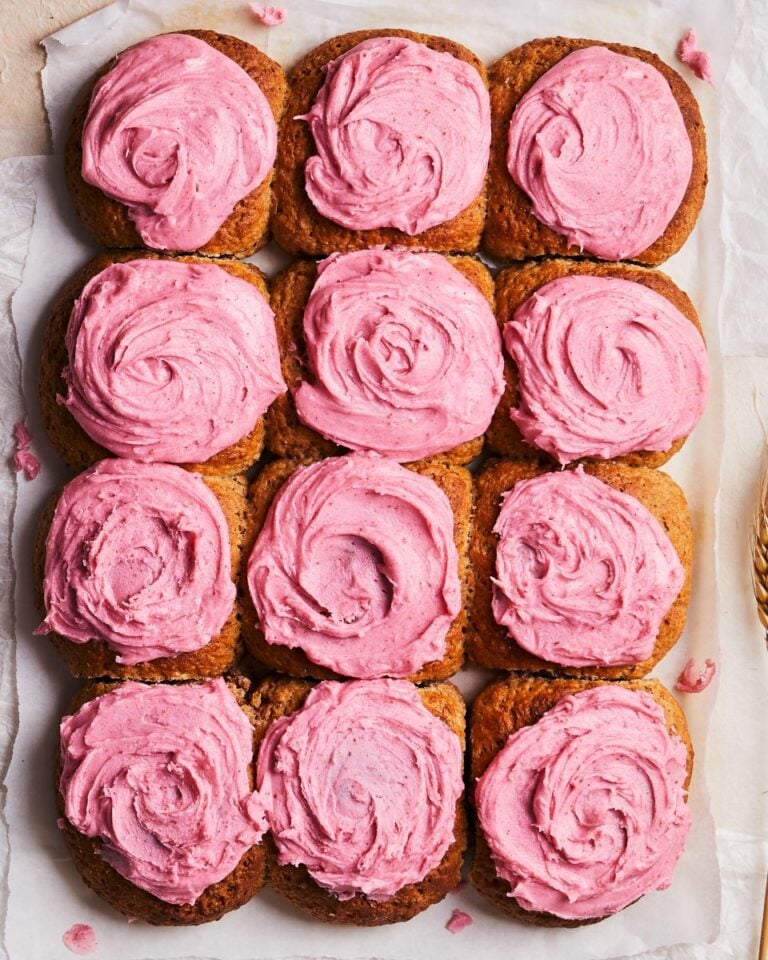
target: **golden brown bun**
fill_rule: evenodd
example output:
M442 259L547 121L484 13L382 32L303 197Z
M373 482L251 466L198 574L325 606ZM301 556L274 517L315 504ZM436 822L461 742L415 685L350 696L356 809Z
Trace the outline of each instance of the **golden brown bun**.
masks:
M563 697L594 687L604 685L606 681L569 679L548 679L532 677L509 677L492 683L482 691L473 704L470 722L471 783L481 776L512 733L526 726L534 724ZM478 823L476 831L476 846L470 881L477 890L514 919L535 925L573 927L598 922L602 917L584 921L567 920L548 913L529 911L522 908L513 897L508 896L510 884L498 876L483 832ZM678 736L686 746L688 775L684 787L688 788L693 767L694 754L684 715L676 700L662 684L655 680L631 680L619 685L647 693L662 707L670 734Z
M52 446L69 468L80 472L98 460L114 456L90 438L66 407L56 402L57 395L65 396L68 389L61 373L68 364L65 337L74 303L90 280L112 264L140 259L170 259L148 250L128 253L113 252L100 254L83 267L62 290L44 332L39 371L38 392L42 419ZM245 471L260 458L264 446L265 420L262 416L250 433L202 463L182 464L185 469L212 476L233 476ZM217 261L195 256L178 256L171 259L191 263L212 263L234 276L250 283L269 301L269 293L265 279L260 270L251 264L225 260Z
M316 279L317 270L315 261L301 260L292 264L275 278L272 287L272 302L281 357L282 373L289 390L274 401L266 416L267 434L266 443L269 450L279 456L291 458L317 458L342 453L344 449L299 421L292 395L303 380L308 379L306 344L303 331L303 313ZM482 293L494 310L495 304L493 279L486 266L476 258L467 256L448 256L447 260ZM481 453L484 438L480 436L442 453L426 458L449 463L466 464Z
M703 334L698 315L689 297L663 272L621 263L553 259L542 262L534 262L506 268L496 276L496 290L497 319L502 332L506 323L513 319L515 311L537 290L553 280L568 276L583 275L621 279L640 284L665 298ZM528 444L509 415L510 408L518 406L519 401L517 368L505 350L504 359L505 389L486 435L489 447L499 455L509 458L537 458L550 463L555 462L547 453ZM683 446L686 437L675 440L667 451L634 451L619 457L613 458L614 462L637 466L658 467L667 462Z
M108 196L82 178L82 134L94 86L99 78L113 67L114 59L97 74L76 111L65 149L65 170L68 187L76 210L85 225L101 246L119 248L139 248L145 246L128 214L126 206ZM209 241L196 252L210 256L230 255L248 257L267 242L272 176L272 170L256 189L239 201L232 212ZM286 92L286 80L282 68L264 53L239 38L205 30L172 31L185 34L203 41L238 64L260 87L278 123L282 115Z
M108 677L146 681L187 680L218 676L232 667L242 657L241 620L240 601L236 600L233 609L220 633L201 649L182 653L175 657L163 657L130 665L117 663L114 653L105 641L74 642L54 633L48 634L49 638L66 663L73 676L80 678ZM239 583L241 566L244 557L243 546L246 533L246 483L244 478L202 477L205 483L217 498L226 518L230 538L232 575L235 585ZM47 537L62 489L48 500L41 516L36 535L33 564L33 571L37 606L44 615L43 587Z
M85 884L111 906L130 918L140 919L155 925L195 925L219 919L226 913L243 905L262 889L265 873L265 853L263 844L251 847L228 876L207 888L193 905L178 905L167 903L125 879L98 854L103 841L80 834L66 819L63 799L59 790L62 766L58 750L55 762L54 787L59 815L64 821L62 833L75 866ZM71 715L87 702L118 687L120 683L90 682L83 687L69 704L66 714ZM250 685L239 675L228 680L228 685L252 725L254 714L247 701ZM254 771L250 768L249 778L253 787Z
M397 29L357 31L334 37L319 45L300 61L289 76L289 92L279 136L275 174L271 228L275 239L288 253L318 255L376 246L397 244L441 251L473 251L477 249L484 223L486 204L485 188L471 204L455 217L413 236L394 228L350 230L322 216L308 198L304 184L305 161L316 152L307 122L294 119L309 112L325 79L323 67L370 37L404 37L440 52L445 52L473 66L487 85L486 71L480 60L466 48L448 39Z
M617 463L585 464L584 471L614 488L633 497L649 510L665 530L680 559L685 575L683 587L663 619L650 658L638 664L613 666L567 667L545 661L525 651L510 638L506 628L496 623L492 610L492 590L491 577L495 576L497 538L492 531L500 511L502 494L512 489L517 482L554 470L531 461L496 462L476 478L476 505L470 561L476 579L467 640L468 656L475 662L489 668L537 672L576 677L627 678L643 677L665 656L678 640L685 625L690 595L693 553L693 532L685 495L678 485L665 473L641 467L628 467Z
M552 254L578 256L581 252L578 247L569 245L565 237L541 223L532 213L530 200L511 178L506 163L509 125L515 106L536 81L570 53L586 47L602 46L622 55L635 57L655 67L667 81L679 106L692 145L693 163L691 177L681 204L664 232L652 245L631 259L640 263L656 265L666 260L682 246L696 223L703 202L707 181L707 157L705 131L698 105L688 86L678 73L651 52L638 48L592 40L556 37L531 41L511 51L495 63L490 70L492 141L488 180L488 211L482 243L488 253L502 260L518 260Z
M267 465L258 475L249 490L247 513L248 526L243 550L242 619L243 638L249 653L257 660L271 669L294 676L321 679L341 679L340 675L309 660L302 650L268 643L258 625L256 613L247 584L247 562L256 539L264 524L269 509L280 488L299 467L308 465L307 461L280 460ZM453 622L446 637L446 654L441 660L429 662L407 679L416 682L447 679L463 666L468 603L472 593L473 576L468 557L472 507L472 477L465 468L429 462L409 466L413 471L434 481L448 498L454 517L454 538L459 559L459 576L462 584L463 608Z
M406 885L387 901L377 902L359 894L344 902L318 885L303 866L279 865L277 858L277 850L271 835L266 838L267 882L279 894L302 910L325 922L363 926L374 926L408 920L443 898L459 884L467 834L466 814L462 797L457 801L454 840L440 863L418 883ZM251 700L256 713L255 727L257 752L270 724L280 717L289 715L300 709L313 686L309 681L287 678L269 678L258 685ZM460 693L452 684L443 682L417 688L424 706L447 725L460 738L463 748L465 740L465 705Z

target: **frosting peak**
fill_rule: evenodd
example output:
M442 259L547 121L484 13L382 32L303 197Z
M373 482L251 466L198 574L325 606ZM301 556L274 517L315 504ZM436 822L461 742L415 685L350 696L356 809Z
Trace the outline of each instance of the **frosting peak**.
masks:
M525 439L563 464L585 457L608 459L636 451L665 451L691 431L704 410L709 378L705 344L698 330L669 300L640 283L614 277L571 275L544 284L517 309L503 332L505 347L518 367L520 404L509 412Z
M193 904L208 887L228 876L249 848L260 841L267 827L263 809L248 780L253 751L251 727L222 678L198 684L148 686L130 681L84 704L74 715L65 717L60 726L62 769L60 784L67 819L81 834L102 839L100 854L121 876L167 903Z
M647 892L668 887L691 823L686 801L687 752L683 740L667 731L663 709L647 693L609 684L564 697L538 721L513 733L477 782L475 797L480 825L491 852L498 875L510 884L510 893L524 909L576 920L599 918L618 912Z
M491 309L481 292L441 255L394 249L335 254L319 264L317 278L305 309L303 323L311 378L302 382L294 395L299 418L328 438L351 449L372 450L403 462L430 456L477 437L486 430L503 390L503 364L498 326Z
M592 46L570 53L538 79L517 104L510 121L507 164L512 179L531 198L533 214L546 225L566 237L569 243L600 257L613 260L629 259L641 253L662 235L683 200L692 172L693 153L683 116L667 80L655 67L636 57L617 54L603 46Z
M286 389L281 373L273 313L256 286L212 263L191 263L168 260L142 259L110 265L90 280L73 307L66 336L69 364L64 373L69 389L63 402L89 436L117 456L150 462L201 463L250 433L271 402Z
M416 688L406 681L380 680L320 683L309 694L301 710L277 720L269 728L258 754L257 781L281 864L303 864L318 884L344 901L360 893L375 901L388 900L404 886L421 880L438 865L453 842L456 804L463 791L461 744L457 735L423 706Z
M505 498L493 532L499 537L492 601L493 615L521 648L549 662L575 667L639 663L651 657L661 622L683 585L684 574L680 559L660 523L640 502L578 469L573 471L550 473L519 482Z
M277 493L248 562L247 583L267 642L301 649L311 661L347 676L370 678L386 674L403 677L445 656L447 631L462 607L453 515L447 497L432 480L373 454L356 454L327 460L297 470Z
M365 40L327 65L325 80L308 115L297 118L308 121L317 152L305 163L305 183L308 196L318 212L336 223L353 230L394 227L411 236L458 216L482 190L490 151L490 96L476 68L452 55L402 37L376 37Z
M229 533L220 503L199 476L167 464L146 465L124 460L102 460L67 484L59 498L46 543L44 590L46 619L36 633L55 632L77 643L101 639L115 652L117 663L133 664L202 648L221 630L232 608L237 590L231 578Z
M145 245L158 249L195 250L207 244L237 204L265 180L276 154L277 125L269 105L258 84L236 62L198 38L174 32L150 38L120 54L115 65L95 85L82 134L82 178L126 206Z

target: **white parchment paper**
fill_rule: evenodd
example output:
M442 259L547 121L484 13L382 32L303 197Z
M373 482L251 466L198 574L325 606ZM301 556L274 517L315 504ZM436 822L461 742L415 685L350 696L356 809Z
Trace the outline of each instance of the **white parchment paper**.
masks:
M45 470L34 483L21 482L14 524L14 555L17 570L16 619L19 728L9 775L6 812L11 850L5 946L13 960L66 957L60 935L74 922L91 922L102 945L98 955L121 960L191 957L252 960L292 956L407 960L438 955L447 958L596 958L622 957L673 943L707 943L716 937L719 925L719 883L706 781L708 720L717 688L683 700L698 755L691 796L695 824L670 890L650 895L615 918L578 930L533 930L501 918L469 890L453 896L406 924L372 930L333 928L307 919L267 892L216 924L191 930L151 928L127 923L87 891L76 876L56 829L50 770L58 719L74 685L45 640L31 637L39 618L30 601L31 536L44 498L65 475L44 438L34 395L40 336L53 300L63 283L95 250L71 211L63 182L60 157L39 161L35 174L36 215L23 280L13 304L29 421ZM676 40L689 25L696 25L701 44L713 54L716 78L722 80L740 22L727 1L650 3L644 0L518 3L497 3L427 2L411 9L404 2L373 6L352 0L333 2L289 0L287 23L270 31L257 25L244 3L123 0L47 40L48 64L42 80L58 153L73 104L91 74L117 51L164 28L207 27L236 34L257 44L288 68L308 49L332 34L373 26L399 26L447 35L468 45L488 62L528 38L559 34L615 40L653 49L671 63ZM667 468L688 494L697 537L694 594L685 637L655 673L670 686L688 655L718 657L714 511L723 431L721 364L717 310L723 279L724 249L720 233L722 187L718 162L719 128L715 93L687 74L703 110L711 145L710 188L702 219L684 249L663 268L694 298L709 341L713 380L708 410L689 443ZM453 937L443 927L455 906L472 914L475 925ZM270 271L277 261L273 254L253 258Z

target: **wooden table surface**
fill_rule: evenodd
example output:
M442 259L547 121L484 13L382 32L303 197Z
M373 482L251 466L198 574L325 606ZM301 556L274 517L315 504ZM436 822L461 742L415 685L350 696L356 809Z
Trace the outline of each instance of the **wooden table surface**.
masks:
M40 76L45 57L44 50L38 45L42 39L73 21L107 5L112 0L0 0L0 14L2 18L2 48L0 52L0 159L22 155L47 154L51 152L50 135L44 114Z

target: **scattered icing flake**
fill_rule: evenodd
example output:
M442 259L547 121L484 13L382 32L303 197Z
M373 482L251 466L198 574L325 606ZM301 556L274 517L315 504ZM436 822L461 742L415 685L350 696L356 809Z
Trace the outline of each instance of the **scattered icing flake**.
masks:
M19 450L25 450L30 447L32 440L29 430L23 422L18 422L14 427L13 433Z
M447 930L453 934L459 933L465 929L473 923L473 918L468 914L460 910L455 909L445 926Z
M259 20L262 25L269 27L281 24L286 18L287 12L284 8L273 6L264 6L258 3L251 3L250 8L255 17Z
M34 480L39 473L41 467L40 463L35 456L28 451L17 451L14 455L14 467L17 472L23 472L27 480Z
M694 658L689 658L675 685L676 690L688 693L700 693L708 687L716 672L716 663L707 657L703 668L697 669Z
M87 924L78 923L69 928L61 937L65 947L73 953L79 955L86 955L95 951L98 945L95 933L92 927Z
M39 473L41 465L37 459L29 450L32 440L31 435L24 422L19 422L14 427L13 433L17 448L13 456L14 469L18 472L23 471L28 480L34 480Z
M66 823L65 819L63 817L59 817L56 822L57 824L58 829L62 830L65 829Z
M461 880L458 884L450 893L454 895L461 893L465 889L467 888L468 884L468 880Z
M699 78L714 86L710 57L707 53L697 48L697 38L694 29L690 28L683 38L678 43L676 54L679 60L689 66L693 73Z

